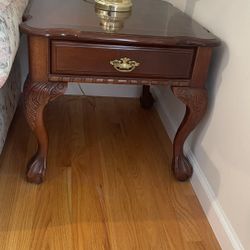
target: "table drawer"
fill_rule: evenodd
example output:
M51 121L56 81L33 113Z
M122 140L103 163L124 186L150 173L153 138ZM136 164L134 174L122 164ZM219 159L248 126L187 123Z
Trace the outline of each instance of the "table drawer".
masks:
M147 77L154 78L183 79L190 79L192 68L195 51L193 48L160 48L138 47L114 45L89 44L76 42L52 41L51 60L51 70L53 74L101 76L134 77L133 78Z

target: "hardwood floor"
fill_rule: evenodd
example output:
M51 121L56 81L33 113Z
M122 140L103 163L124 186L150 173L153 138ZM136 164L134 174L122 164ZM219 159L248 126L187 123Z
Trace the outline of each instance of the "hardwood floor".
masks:
M16 115L3 153L0 158L0 249L17 250L63 249L68 250L74 249L95 250L109 249L121 250L210 249L220 249L218 244L190 184L177 182L173 177L170 170L171 154L171 143L157 115L155 110L147 111L140 108L138 99L100 98L91 98L92 105L83 97L63 97L48 106L46 113L46 123L49 131L50 145L47 176L45 183L39 186L29 184L24 180L25 164L36 148L35 140L19 110Z

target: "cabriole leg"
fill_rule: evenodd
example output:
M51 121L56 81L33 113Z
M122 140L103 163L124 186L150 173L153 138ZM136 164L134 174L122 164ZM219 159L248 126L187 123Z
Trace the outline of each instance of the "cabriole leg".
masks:
M206 89L202 88L180 87L172 87L172 90L175 96L183 102L186 106L186 112L182 122L178 130L174 140L173 147L173 152L172 167L176 178L181 181L185 181L191 177L193 173L193 169L187 158L184 156L183 149L184 143L189 135L195 128L201 120L205 113L207 108L207 93Z
M140 101L141 107L145 109L149 109L153 106L154 102L154 99L150 91L150 86L146 85L143 85L142 96L141 94Z
M38 144L38 148L36 153L31 159L29 163L28 163L26 176L28 181L34 183L39 184L43 182L45 174L46 168L46 164L48 148L48 138L46 129L44 123L43 115L44 113L44 109L49 101L53 100L57 97L64 94L67 87L67 83L34 83L28 82L25 87L24 98L24 110L27 122L34 133L37 139Z

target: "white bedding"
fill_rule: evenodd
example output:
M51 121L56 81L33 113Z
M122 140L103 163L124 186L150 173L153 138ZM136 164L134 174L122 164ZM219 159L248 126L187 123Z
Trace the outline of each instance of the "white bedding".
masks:
M0 90L0 155L2 150L7 136L8 130L15 112L18 102L21 90L21 84L20 80L21 76L19 60L15 60L15 61L12 67L11 72L6 82L2 88Z
M0 0L0 89L4 85L10 73L11 69L19 44L20 37L19 30L19 25L21 22L23 13L27 5L29 0Z
M7 135L8 130L16 108L18 101L20 93L21 86L20 67L19 60L15 60L15 63L13 64L19 44L20 37L19 30L19 23L21 22L22 16L28 2L28 0L0 0L0 155Z

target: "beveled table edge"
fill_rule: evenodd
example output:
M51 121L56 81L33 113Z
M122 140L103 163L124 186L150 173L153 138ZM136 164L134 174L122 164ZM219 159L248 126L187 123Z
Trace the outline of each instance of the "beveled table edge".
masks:
M161 36L146 36L130 34L113 34L101 32L95 32L85 31L73 29L57 29L59 28L51 29L44 29L36 28L29 26L26 22L20 23L20 30L25 33L29 35L45 36L51 39L68 39L72 40L97 42L113 44L136 44L158 46L187 46L198 47L196 46L205 47L216 47L220 45L220 39L203 39L184 36L163 37Z

